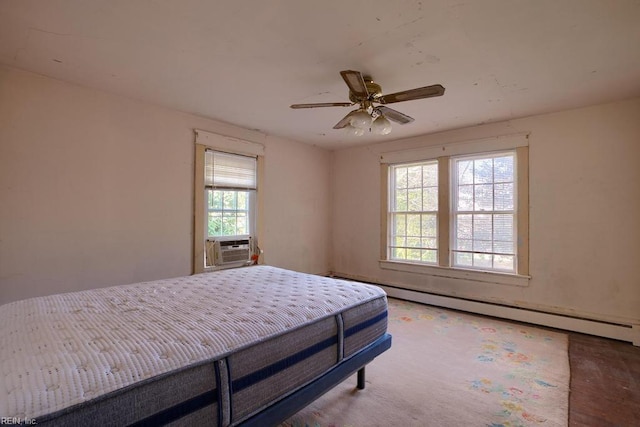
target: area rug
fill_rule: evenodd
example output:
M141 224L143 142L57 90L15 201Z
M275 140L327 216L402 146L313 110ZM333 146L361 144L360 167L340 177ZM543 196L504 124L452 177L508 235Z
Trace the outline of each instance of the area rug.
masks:
M282 424L281 427L457 426L567 426L569 383L568 339L566 335L534 327L393 299L389 299L389 331L393 336L392 348L374 360L366 369L366 389L357 391L355 375Z

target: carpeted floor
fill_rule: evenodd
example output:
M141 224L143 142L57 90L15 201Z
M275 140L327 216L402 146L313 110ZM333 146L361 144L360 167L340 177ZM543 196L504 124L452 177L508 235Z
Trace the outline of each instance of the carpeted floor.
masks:
M568 426L569 367L566 335L537 328L398 300L389 299L389 331L393 336L393 347L373 361L367 368L366 389L357 391L355 376L341 384L284 423L281 427L441 426Z

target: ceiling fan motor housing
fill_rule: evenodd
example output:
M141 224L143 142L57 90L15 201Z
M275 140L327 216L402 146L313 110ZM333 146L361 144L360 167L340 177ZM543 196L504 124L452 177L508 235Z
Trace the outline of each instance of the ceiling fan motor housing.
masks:
M367 91L369 93L369 97L365 99L366 98L361 98L357 97L349 90L349 98L351 102L355 103L359 103L366 100L374 101L382 96L382 91L381 86L374 82L370 76L363 76L363 80L364 80Z

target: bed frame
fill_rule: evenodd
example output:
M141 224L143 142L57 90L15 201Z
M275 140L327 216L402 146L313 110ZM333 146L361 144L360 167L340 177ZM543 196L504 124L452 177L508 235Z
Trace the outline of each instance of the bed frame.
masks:
M330 390L357 372L357 389L365 389L365 366L376 357L391 347L392 339L391 335L386 334L348 359L333 368L328 372L315 380L264 409L238 425L244 427L256 427L275 426L286 420ZM178 421L182 418L209 405L214 396L210 393L205 393L180 404L133 424L133 426L156 426Z
M365 389L365 365L372 361L375 357L391 347L391 335L386 334L349 359L334 368L326 374L299 390L277 402L251 418L240 425L244 427L260 427L278 424L287 419L340 383L357 371L357 389Z

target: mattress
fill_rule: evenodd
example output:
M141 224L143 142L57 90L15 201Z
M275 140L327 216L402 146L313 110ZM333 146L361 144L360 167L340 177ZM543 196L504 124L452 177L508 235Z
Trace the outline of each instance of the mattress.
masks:
M41 423L86 425L89 420L97 425L152 424L189 410L191 415L176 422L186 424L235 425L318 377L382 336L386 330L386 297L380 287L300 273L268 266L254 266L185 277L34 298L0 306L0 416Z

